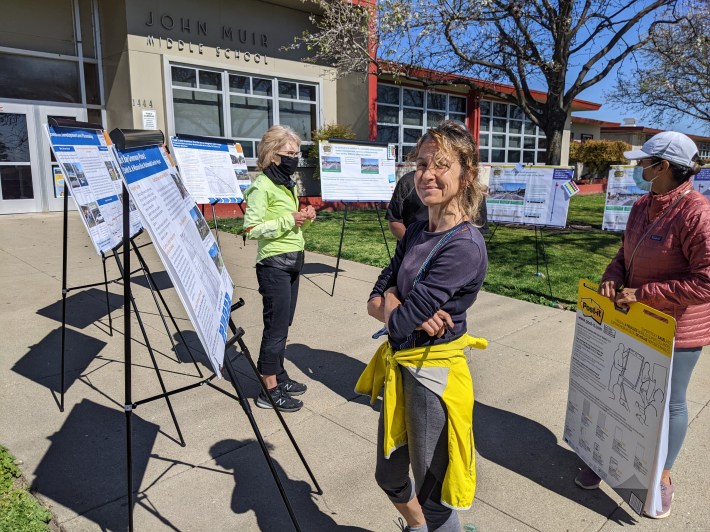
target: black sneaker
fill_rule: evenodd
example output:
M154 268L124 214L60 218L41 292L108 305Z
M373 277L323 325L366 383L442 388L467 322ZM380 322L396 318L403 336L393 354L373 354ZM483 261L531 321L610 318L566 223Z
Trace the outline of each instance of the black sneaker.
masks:
M303 405L302 401L292 398L284 392L280 386L278 386L269 392L278 410L285 412L295 412L301 409ZM255 401L256 407L267 409L273 409L272 405L262 390L259 394Z
M284 381L278 383L278 387L280 387L287 395L292 397L301 395L305 393L307 389L307 385L298 382L289 378Z

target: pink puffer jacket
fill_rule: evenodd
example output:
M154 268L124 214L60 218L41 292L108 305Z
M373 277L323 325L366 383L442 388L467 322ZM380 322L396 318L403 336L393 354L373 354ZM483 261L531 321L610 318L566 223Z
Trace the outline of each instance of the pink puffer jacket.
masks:
M611 280L630 288L639 288L638 300L672 316L677 320L676 348L692 348L710 344L710 202L701 194L693 190L689 181L663 195L646 194L638 200L631 210L622 244L616 256L607 268L602 280ZM639 241L651 224L662 217L639 245ZM688 189L692 190L673 205L674 201ZM638 248L630 265L631 256L638 243Z

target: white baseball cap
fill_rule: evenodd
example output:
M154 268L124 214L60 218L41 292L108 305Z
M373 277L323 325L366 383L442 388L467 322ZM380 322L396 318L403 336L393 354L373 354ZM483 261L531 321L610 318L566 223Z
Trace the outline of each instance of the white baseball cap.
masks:
M667 131L655 135L642 145L640 150L625 151L624 156L630 160L637 160L652 157L657 157L688 168L692 167L695 159L699 153L696 145L687 135L674 131Z

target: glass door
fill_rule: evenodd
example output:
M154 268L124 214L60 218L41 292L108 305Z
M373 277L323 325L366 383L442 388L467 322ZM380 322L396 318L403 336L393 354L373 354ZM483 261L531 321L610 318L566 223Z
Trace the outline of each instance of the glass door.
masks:
M42 210L42 204L38 166L37 135L35 120L34 106L0 102L0 214L38 212Z
M45 126L50 118L62 118L86 121L86 114L85 109L60 107L38 106L38 114L37 126L40 133L39 150L41 158L42 193L45 199L45 209L51 211L63 211L64 177L51 149L45 130ZM75 209L73 202L70 202L70 209Z

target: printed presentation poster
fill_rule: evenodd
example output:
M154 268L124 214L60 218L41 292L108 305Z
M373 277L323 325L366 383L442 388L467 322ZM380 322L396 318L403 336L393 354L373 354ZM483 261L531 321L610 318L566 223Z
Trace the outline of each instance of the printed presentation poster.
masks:
M707 197L710 201L710 166L705 166L701 168L699 173L693 176L692 180L694 189Z
M563 186L573 179L573 167L506 165L501 166L492 166L488 174L489 194L486 199L489 220L496 222L525 224L532 225L565 227L569 207L570 191Z
M223 364L228 322L234 286L225 266L215 238L195 202L188 192L164 148L156 147L117 151L117 157L127 186L162 261L183 304L215 372L220 375L220 369Z
M207 138L203 139L171 137L170 141L179 171L184 183L194 200L198 203L240 203L244 200L239 180L247 176L247 164L240 144L212 141Z
M319 146L321 190L323 201L374 201L389 202L396 184L395 161L391 156L391 152L386 145L364 145L321 142Z
M621 166L612 166L609 171L605 206L603 217L602 230L621 231L625 229L632 206L639 198L647 192L637 187L633 179L633 172L634 166L626 165Z
M84 224L98 253L106 253L121 244L123 238L122 181L113 156L109 148L111 141L102 130L67 128L57 128L47 125L46 129L55 157L61 168L61 180L67 180ZM131 203L130 223L131 236L135 236L141 229L140 217ZM55 187L58 178L55 172Z
M675 319L640 303L631 304L627 313L618 310L611 300L597 293L597 285L581 279L579 285L574 342L570 366L569 390L564 433L564 439L586 464L626 500L636 512L660 513L661 505L659 484L667 450L668 399L670 391L670 375L675 332Z

